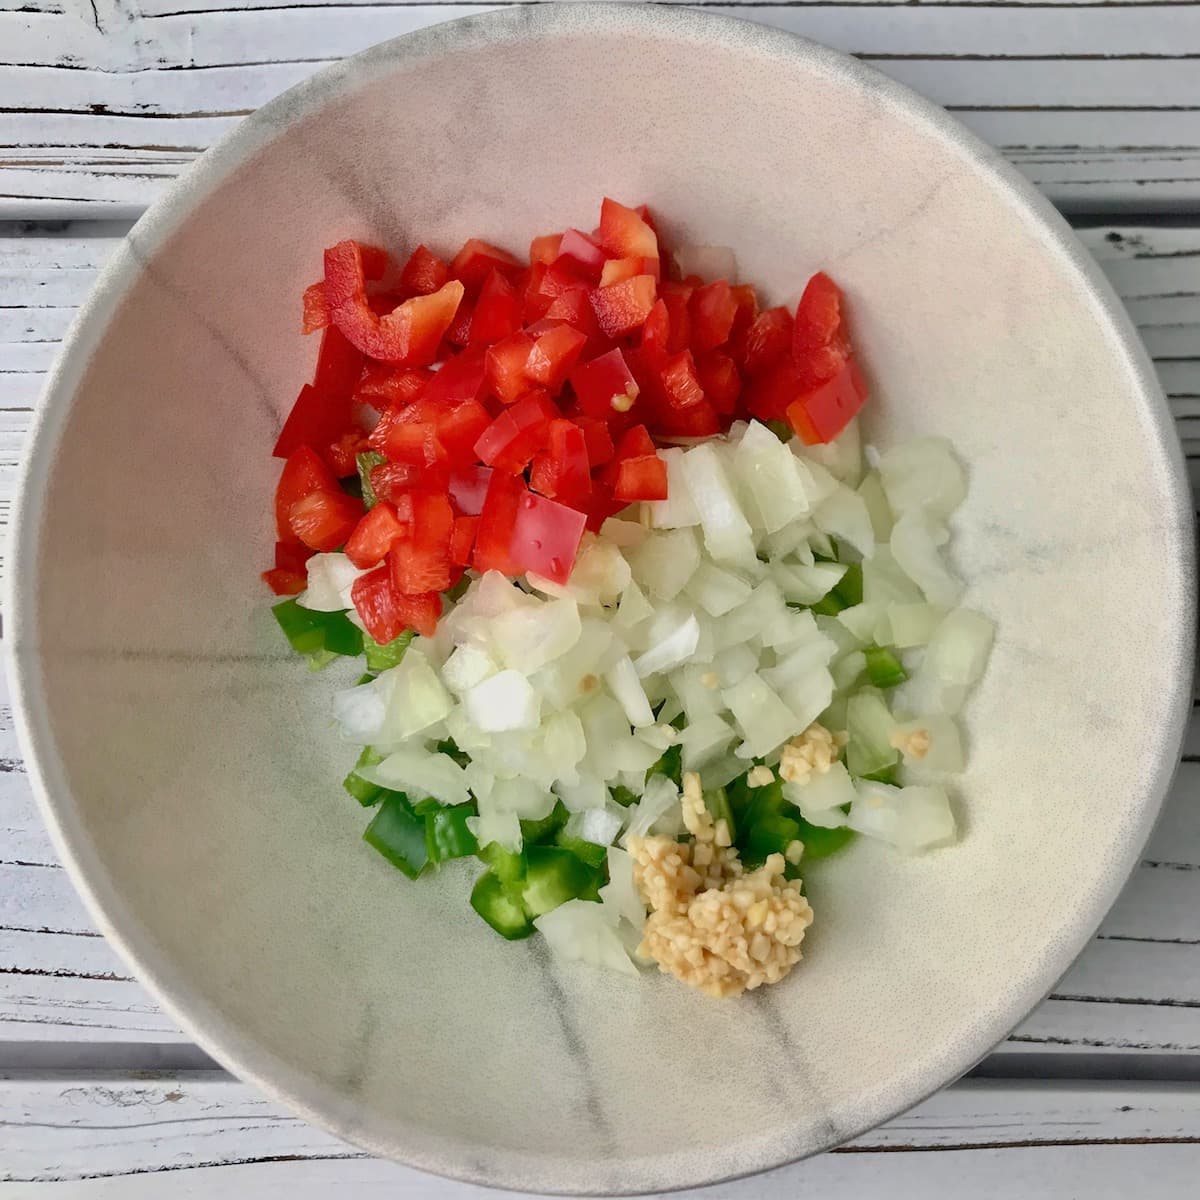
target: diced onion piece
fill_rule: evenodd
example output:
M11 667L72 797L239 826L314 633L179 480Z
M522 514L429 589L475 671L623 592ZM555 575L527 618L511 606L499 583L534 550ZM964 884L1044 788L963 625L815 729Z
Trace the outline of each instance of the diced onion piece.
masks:
M306 564L307 576L307 590L295 599L298 605L312 611L333 612L353 609L350 592L355 580L365 572L358 569L344 553L319 553L311 557Z
M961 772L966 767L960 730L956 721L944 715L930 715L898 723L893 731L893 740L898 742L906 766L917 775Z
M751 421L733 455L733 462L738 482L752 500L757 520L752 524L768 533L773 533L806 516L810 507L807 493L796 467L796 459L788 448L769 430L757 421Z
M657 821L673 809L678 810L680 794L678 789L671 779L663 775L657 774L646 781L643 793L639 803L628 810L629 820L625 833L620 840L622 846L627 846L630 838L647 836Z
M806 492L810 508L815 508L837 491L840 483L825 467L807 456L806 449L798 439L793 439L788 445L797 462L796 469Z
M534 919L534 923L554 954L565 961L577 961L589 966L606 968L637 978L640 974L627 953L604 905L596 902L574 899Z
M659 529L697 526L701 523L700 513L690 493L683 469L682 461L685 451L681 448L673 447L659 450L659 457L666 463L668 496L666 500L648 502L648 508L652 525Z
M689 660L695 651L699 640L700 628L695 615L689 615L672 630L653 644L634 663L639 677L644 677L653 673L669 671Z
M613 808L603 807L594 807L572 814L567 820L564 831L567 835L598 845L608 846L619 834L624 823L626 813L614 804Z
M914 603L923 601L924 597L920 589L897 563L889 546L880 545L871 559L864 561L862 566L863 580L863 598L865 602L875 604Z
M467 817L467 824L481 846L495 843L515 853L521 852L523 841L519 820L514 812L502 812L488 801L478 799L479 817Z
M760 665L759 655L748 645L744 643L727 647L714 656L711 667L718 677L718 686L723 687L732 686L758 670Z
M949 535L944 525L930 518L924 512L917 511L904 514L897 521L893 529L890 544L895 563L919 586L928 602L949 607L957 603L963 591L963 585L946 569L938 549L947 542Z
M694 771L711 762L726 751L737 735L731 726L715 713L689 722L680 735L682 770Z
M488 653L474 644L464 643L454 649L441 668L442 681L452 691L459 694L463 693L497 672L499 668Z
M837 810L854 802L857 795L854 784L844 764L839 761L832 764L827 772L811 772L806 783L786 782L781 786L784 798L799 808L805 819L811 820L810 814L830 810ZM838 824L844 824L844 813L843 818Z
M640 586L652 596L660 600L673 600L686 586L701 562L700 546L695 532L690 528L680 528L663 532L628 552L627 556L633 576Z
M363 745L379 741L383 732L390 700L395 684L386 671L372 682L337 692L333 697L333 714L344 740Z
M639 522L610 516L603 523L600 530L600 541L623 550L641 545L650 535L650 531Z
M587 743L582 724L577 714L568 708L554 713L544 721L541 733L542 750L551 774L556 779L576 783L579 777L577 767L586 755Z
M814 526L808 521L797 521L766 537L761 544L761 548L771 562L790 557L802 565L811 565L814 559L809 542L810 536L817 532Z
M500 812L513 813L521 820L539 820L549 815L554 808L555 796L532 780L521 778L496 778L493 783L489 795L490 803Z
M857 487L863 475L863 457L860 428L857 418L850 421L843 431L831 442L804 446L803 451L805 457L817 462L837 479L851 487Z
M877 603L864 603L844 609L837 615L837 619L850 631L860 644L865 645L877 643L880 625L886 613L887 606Z
M989 656L996 626L990 619L972 610L958 609L947 615L937 628L928 644L921 669L947 684L969 687L981 677Z
M635 883L633 858L627 851L610 845L607 852L609 882L598 890L601 900L614 920L624 919L638 930L644 925L646 914L645 907Z
M868 781L860 781L857 787L858 795L851 808L849 826L862 834L887 842L908 855L952 843L956 837L955 821L944 789L933 786L916 786L900 789Z
M870 515L865 502L859 494L843 484L839 484L837 490L820 504L813 512L813 522L819 530L850 545L865 559L871 558L875 550L875 534Z
M750 526L738 503L731 481L713 443L707 442L687 450L682 456L680 469L688 491L698 511L706 545L711 556L721 562L751 564L757 561Z
M743 757L760 757L769 753L798 732L796 716L790 707L759 676L751 676L735 686L722 690L722 697L740 726L745 741L736 752Z
M570 784L560 778L554 785L554 790L570 813L593 808L603 808L608 800L608 791L603 779L591 774L579 773L577 783Z
M431 797L446 805L466 804L470 799L465 771L452 758L435 750L431 751L415 746L408 746L393 752L376 765L356 768L357 774L381 787L407 792L419 792Z
M622 593L613 621L614 625L619 629L626 631L632 630L637 625L653 616L654 610L637 583L631 581Z
M877 773L896 762L900 756L891 741L896 722L879 693L871 689L865 689L850 697L847 703L847 728L849 739L846 754L847 765L852 774L860 777Z
M909 440L891 448L881 456L878 467L891 510L898 516L922 509L935 517L946 518L959 506L966 494L966 478L948 440L940 437L928 437Z
M624 655L605 673L605 681L615 697L621 705L631 725L638 727L653 726L655 718L633 663L628 655Z
M751 585L739 576L705 560L693 574L685 588L686 594L712 616L721 616L748 599L752 590Z
M577 602L570 597L544 602L533 608L514 610L494 618L490 639L498 659L503 665L528 675L563 655L575 645L581 634L581 624Z
M787 600L793 603L809 605L817 603L841 581L847 570L846 565L830 562L820 562L810 566L772 563L770 567L771 575Z
M675 249L674 256L682 277L694 275L706 280L724 280L732 284L737 283L737 263L735 253L730 247L693 244L684 244Z
M865 475L858 487L858 493L865 503L872 526L875 542L886 544L890 538L895 519L887 500L878 471L872 470Z
M463 701L468 717L483 732L499 732L537 729L540 720L541 698L524 675L514 669L500 672L476 685L464 694Z
M854 687L866 669L867 665L866 655L861 651L856 650L838 660L831 668L831 673L835 689L839 692L845 692Z
M946 609L938 605L920 602L908 604L888 604L886 610L886 633L881 640L881 644L888 644L900 649L906 649L926 645L940 623L946 615Z

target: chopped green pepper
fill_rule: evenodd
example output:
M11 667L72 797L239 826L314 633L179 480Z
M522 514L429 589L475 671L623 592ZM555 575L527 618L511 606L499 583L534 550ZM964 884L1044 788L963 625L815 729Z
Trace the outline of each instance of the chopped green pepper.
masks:
M469 755L459 749L453 739L446 738L439 741L436 746L438 752L447 756L454 760L458 766L466 768L471 761Z
M386 789L363 778L357 773L358 768L375 765L382 761L382 757L371 746L366 746L360 753L353 770L343 780L343 788L362 805L366 807L376 804L385 795Z
M704 791L704 797L705 805L713 819L715 825L723 819L726 823L731 841L736 840L737 832L737 825L726 788L722 787Z
M610 796L614 802L623 807L628 807L633 803L637 802L637 798L632 791L622 785L615 785L610 790Z
M875 772L861 776L862 779L892 786L900 786L899 771L900 763L894 763Z
M677 786L681 786L682 769L681 764L682 747L679 743L675 743L666 750L657 762L649 768L647 776L662 775L672 780Z
M518 940L529 936L534 929L530 916L520 901L496 874L486 871L477 881L471 893L470 904L480 917L502 936L509 940Z
M848 827L828 828L813 825L801 818L797 818L799 829L799 838L805 846L803 861L819 859L826 857L841 849L855 837L855 832Z
M767 815L755 822L746 835L742 852L743 863L750 869L760 867L771 854L784 854L790 844L800 838L801 827L798 820L782 815Z
M821 615L834 616L845 609L861 604L863 600L862 563L851 563L839 583L817 603L810 606L813 612Z
M272 613L293 648L299 653L318 660L320 665L324 665L328 654L354 656L361 654L363 649L362 631L350 621L343 612L327 613L305 609L292 598L272 606Z
M523 841L525 845L545 844L552 842L567 821L569 813L561 801L557 801L551 813L541 819L520 821Z
M781 442L786 444L792 440L794 433L791 427L786 421L776 419L765 422L766 426Z
M520 852L514 852L495 842L490 842L478 848L477 855L507 887L519 896L525 880L525 856Z
M406 630L385 646L377 642L366 632L363 636L363 643L368 671L384 671L399 664L415 634L412 630Z
M539 916L582 894L592 881L595 872L571 851L557 846L535 846L526 848L526 878L523 894L525 906L533 916Z
M892 649L876 646L867 646L864 651L867 667L867 673L872 685L881 688L890 688L905 682L908 677L903 665Z
M430 862L436 864L447 860L476 854L479 848L477 840L466 824L468 818L476 815L474 804L466 803L449 807L439 807L425 816L425 831L427 854Z
M586 840L566 833L560 829L555 838L555 844L559 847L568 850L590 867L597 870L605 863L607 854L607 847Z
M385 464L387 460L383 454L373 451L368 451L357 453L356 459L361 489L362 498L367 509L372 508L378 501L370 479L370 472L374 467Z
M390 791L382 802L374 818L364 832L363 838L409 878L416 879L428 863L425 830L425 819L416 815L403 794Z

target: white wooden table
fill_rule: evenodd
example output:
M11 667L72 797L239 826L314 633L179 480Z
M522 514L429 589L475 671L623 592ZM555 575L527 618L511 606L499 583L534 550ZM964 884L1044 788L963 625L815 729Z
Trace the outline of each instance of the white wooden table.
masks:
M100 266L136 216L199 152L253 108L330 60L394 35L487 6L383 0L0 0L0 523L7 522L26 430L60 340ZM1133 879L1094 941L1053 993L972 1077L842 1151L757 1181L715 1189L710 1197L819 1197L830 1200L969 1194L974 1197L1122 1197L1136 1187L1156 1198L1200 1196L1200 720L1194 722L1164 820ZM373 1160L297 1119L220 1071L172 1025L93 929L40 827L3 695L0 699L0 1197L315 1197L335 1193L460 1200L485 1193ZM999 147L1073 219L1127 304L1150 348L1200 481L1200 2L1192 0L818 1L721 7L850 50L943 103Z

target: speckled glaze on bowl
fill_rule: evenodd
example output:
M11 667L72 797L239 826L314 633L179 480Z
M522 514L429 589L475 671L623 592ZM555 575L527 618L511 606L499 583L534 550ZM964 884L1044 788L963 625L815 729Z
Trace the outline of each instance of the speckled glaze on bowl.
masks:
M894 1115L966 1070L1037 1002L1085 943L1133 865L1169 784L1190 691L1194 581L1190 506L1172 426L1147 359L1114 297L1060 219L994 154L933 106L847 57L783 34L696 11L586 5L507 10L430 29L351 58L266 106L212 152L139 224L86 306L50 381L24 483L12 597L14 668L24 739L48 824L99 925L186 1028L223 1063L366 1149L449 1176L534 1191L630 1193L695 1185L763 1169L833 1146ZM971 471L971 495L955 522L954 553L975 605L1000 623L989 674L969 709L971 768L961 785L962 844L913 861L864 844L812 871L807 885L817 916L803 965L786 984L734 1002L714 1003L654 975L639 983L551 963L539 943L503 944L467 909L465 867L413 887L359 841L365 817L338 791L349 753L330 730L326 698L347 676L312 676L281 649L257 574L270 558L271 443L316 350L297 334L301 288L320 274L321 248L347 234L403 249L422 239L448 249L472 233L518 247L547 228L589 223L602 193L652 204L675 238L735 246L743 274L785 303L814 268L829 268L850 293L858 339L876 387L872 432L882 442L929 430L951 436Z

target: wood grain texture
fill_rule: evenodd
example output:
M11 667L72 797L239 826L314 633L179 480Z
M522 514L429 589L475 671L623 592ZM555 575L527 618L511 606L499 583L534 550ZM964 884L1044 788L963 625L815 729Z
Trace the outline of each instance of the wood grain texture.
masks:
M31 1194L44 1198L184 1195L327 1196L336 1183L356 1195L384 1193L420 1200L480 1200L494 1193L370 1159L339 1140L312 1128L244 1085L210 1072L134 1079L111 1076L6 1079L0 1087L0 1181L41 1184L29 1193L0 1187L0 1197ZM1087 1196L1089 1200L1124 1195L1139 1173L1154 1171L1156 1198L1185 1197L1200 1160L1200 1091L1187 1085L1024 1085L966 1081L830 1155L764 1176L681 1195L714 1200L783 1200L795 1197L859 1200L865 1195L956 1195L959 1187L942 1192L937 1185L970 1180L975 1195L1037 1197ZM1074 1187L1061 1191L1069 1167L1075 1174Z
M493 6L488 4L275 0L238 5L210 0L71 0L59 5L42 1L0 9L0 215L108 209L132 216L154 198L199 152L251 110L327 63L386 38ZM896 0L700 5L793 31L853 53L950 108L1009 157L1059 203L1078 210L1133 206L1183 209L1200 199L1200 8L1194 0L1025 3L1015 0L909 4Z

